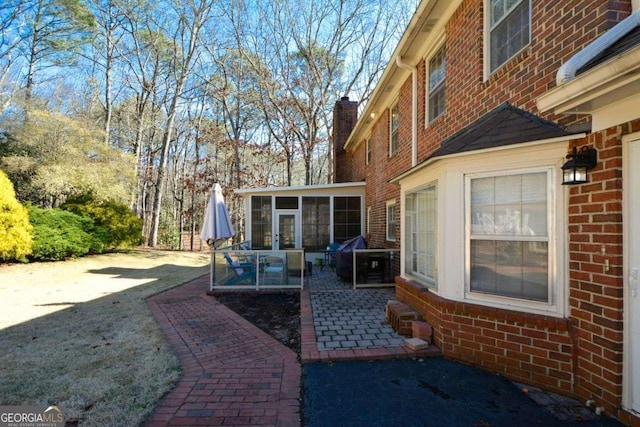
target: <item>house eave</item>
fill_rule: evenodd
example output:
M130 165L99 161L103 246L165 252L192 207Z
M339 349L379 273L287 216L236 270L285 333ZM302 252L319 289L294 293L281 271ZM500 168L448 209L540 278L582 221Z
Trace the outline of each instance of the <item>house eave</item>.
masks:
M411 70L398 66L397 57L405 64L415 65L423 58L425 46L428 46L430 40L439 38L451 14L462 4L462 0L422 0L419 5L401 39L390 58L383 73L349 137L343 146L347 151L355 150L361 143L381 114L398 94L398 85L402 84L411 74Z
M549 91L537 99L537 105L540 111L551 111L555 113L568 113L591 114L599 109L640 92L640 45L603 64L576 77L570 81Z
M298 192L327 191L339 189L358 188L364 188L367 182L360 181L358 182L352 182L329 184L308 185L296 186L270 187L242 189L233 190L235 193L243 196L255 194L263 194L267 193L272 194L287 192Z

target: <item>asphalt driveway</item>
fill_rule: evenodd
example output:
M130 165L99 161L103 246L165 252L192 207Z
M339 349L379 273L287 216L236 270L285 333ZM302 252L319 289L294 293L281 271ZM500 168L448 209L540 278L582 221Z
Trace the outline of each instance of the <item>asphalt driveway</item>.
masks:
M391 361L320 363L303 366L303 396L304 423L305 427L372 426L468 426L472 427L553 426L623 426L618 422L609 418L596 416L577 402L547 393L542 395L548 402L537 403L529 396L534 390L526 390L500 376L439 357L420 360L399 360Z

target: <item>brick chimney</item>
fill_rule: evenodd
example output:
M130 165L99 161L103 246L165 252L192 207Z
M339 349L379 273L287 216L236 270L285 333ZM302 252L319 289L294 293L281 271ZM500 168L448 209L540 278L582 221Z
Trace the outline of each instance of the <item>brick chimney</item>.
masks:
M333 115L333 132L334 154L334 182L336 183L353 181L351 160L349 154L342 148L349 136L357 121L357 114L358 102L349 100L349 97L345 96L335 103Z

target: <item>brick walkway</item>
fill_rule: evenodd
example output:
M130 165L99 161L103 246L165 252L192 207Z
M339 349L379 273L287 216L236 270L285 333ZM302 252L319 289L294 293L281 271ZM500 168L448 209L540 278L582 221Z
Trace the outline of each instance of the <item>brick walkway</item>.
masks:
M207 276L150 298L148 304L183 367L183 376L176 386L160 403L146 426L152 427L161 426L300 426L299 408L301 368L295 353L206 294L209 280Z
M209 276L205 276L191 282L147 299L149 307L179 359L183 368L182 378L174 388L161 402L146 425L150 427L169 426L300 426L300 390L301 368L295 353L208 295ZM307 279L307 288L301 292L301 363L348 360L373 360L422 357L440 355L439 348L432 346L427 350L413 351L404 346L403 338L395 333L384 321L384 308L387 300L395 295L391 288L352 290L349 284L338 279L333 271L317 271Z

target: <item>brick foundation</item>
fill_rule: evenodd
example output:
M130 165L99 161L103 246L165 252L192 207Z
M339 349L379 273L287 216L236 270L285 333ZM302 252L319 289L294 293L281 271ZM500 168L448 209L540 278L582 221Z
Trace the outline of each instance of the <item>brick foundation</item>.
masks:
M416 283L397 277L396 282L397 299L411 306L433 326L433 343L440 347L445 356L481 367L502 374L511 379L567 395L573 396L574 341L575 337L569 321L548 316L504 310L467 303L447 300L436 295Z

